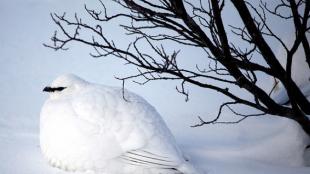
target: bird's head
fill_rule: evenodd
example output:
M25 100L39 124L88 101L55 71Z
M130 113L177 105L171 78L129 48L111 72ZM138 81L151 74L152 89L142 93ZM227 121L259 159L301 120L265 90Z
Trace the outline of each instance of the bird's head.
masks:
M50 86L46 86L43 90L43 92L45 92L49 93L51 98L57 98L61 96L65 96L72 93L77 90L81 87L87 84L88 82L73 74L66 74L58 77L52 82Z

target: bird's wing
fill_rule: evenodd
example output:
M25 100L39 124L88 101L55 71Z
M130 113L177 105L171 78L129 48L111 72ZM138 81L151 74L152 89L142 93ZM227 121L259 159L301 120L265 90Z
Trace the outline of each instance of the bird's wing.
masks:
M143 150L133 150L128 152L127 152L120 156L121 160L126 163L132 165L137 166L141 166L149 168L155 168L166 169L177 170L179 163L180 162L176 162L174 159L167 157L169 156L164 156L147 151Z
M118 112L113 119L115 125L119 126L112 126L111 131L113 131L118 141L124 152L119 158L121 158L123 162L133 165L142 166L152 168L171 169L176 169L179 164L183 162L181 158L172 134L156 110L149 103L139 96L127 91L125 94L129 101L124 101L121 91L115 90L114 92L118 93L119 103L117 108Z
M173 138L170 132L154 108L143 99L131 93L128 93L128 97L129 101L124 101L121 91L104 87L103 91L89 91L79 97L75 97L75 101L73 103L74 110L78 118L96 127L95 131L87 130L90 138L94 137L95 144L101 144L106 158L120 158L129 164L141 165L146 167L165 168L173 169L180 163L180 159L178 155ZM111 149L119 149L111 153Z

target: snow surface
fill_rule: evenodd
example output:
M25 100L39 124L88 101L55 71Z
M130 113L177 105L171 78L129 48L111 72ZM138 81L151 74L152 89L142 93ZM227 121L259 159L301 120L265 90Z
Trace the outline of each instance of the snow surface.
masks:
M295 122L286 119L269 117L246 120L237 126L231 125L212 126L193 129L184 126L189 122L184 118L179 121L184 124L178 126L175 124L170 126L181 148L194 164L208 173L223 174L271 174L275 173L288 174L308 174L310 171L310 167L306 167L303 161L303 149L308 139ZM68 174L71 172L64 172L56 168L49 166L40 151L39 142L39 135L38 120L29 120L28 118L14 119L2 119L0 121L0 140L1 156L0 171L4 174L17 174L21 173L26 174Z

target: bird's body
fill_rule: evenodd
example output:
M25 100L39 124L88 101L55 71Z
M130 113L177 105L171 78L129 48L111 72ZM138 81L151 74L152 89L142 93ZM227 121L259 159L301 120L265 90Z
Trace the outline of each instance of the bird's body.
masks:
M71 171L85 171L89 170L101 173L121 174L132 173L137 174L184 173L196 173L193 167L186 161L178 148L172 135L156 110L142 98L137 95L127 91L123 94L122 89L89 83L73 75L63 75L56 79L48 90L59 88L55 91L51 92L50 97L45 103L41 111L40 130L40 143L43 154L48 160L50 164L59 168Z

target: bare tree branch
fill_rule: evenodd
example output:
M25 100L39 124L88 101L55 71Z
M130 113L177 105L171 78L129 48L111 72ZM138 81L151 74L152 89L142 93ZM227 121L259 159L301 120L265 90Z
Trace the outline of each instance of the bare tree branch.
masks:
M58 28L51 38L51 44L43 44L47 47L57 50L67 50L71 42L78 42L93 48L92 57L114 57L122 60L127 64L137 67L137 73L123 77L116 77L121 80L124 87L126 81L131 80L135 83L143 85L151 81L164 80L172 80L181 82L175 89L185 97L185 101L189 100L189 85L193 85L218 92L226 96L231 101L222 103L217 114L211 121L205 121L199 116L199 123L192 127L213 123L238 123L249 117L270 114L289 118L297 121L310 136L310 122L305 114L310 114L310 104L306 97L300 90L291 77L291 68L294 56L298 48L302 46L308 63L310 66L310 49L306 34L310 29L308 22L309 18L310 1L277 0L276 6L272 7L262 0L257 4L240 0L231 1L237 13L242 20L244 26L235 26L226 24L221 14L226 10L228 1L209 0L205 1L167 0L152 1L142 0L114 0L123 10L113 14L108 13L109 7L105 5L105 1L99 0L99 9L91 9L85 5L85 10L95 23L89 21L85 22L76 14L72 20L65 15L51 14L52 19ZM281 20L291 20L295 28L296 37L291 48L285 45L282 39L268 22L269 14ZM263 74L275 80L283 85L289 96L291 106L284 106L274 101L270 94L275 89L276 85L268 92L257 84L264 79L258 74ZM121 22L119 25L131 40L126 49L122 48L114 41L109 39L104 32L105 25L119 20L128 22ZM208 66L198 64L194 67L186 67L179 63L179 58L186 49L191 47L201 51L210 62ZM281 45L287 56L287 65L283 69L266 38L273 39ZM228 122L219 120L224 107L239 118L235 121ZM247 114L234 110L233 105L242 105L256 109L260 113ZM183 47L171 51L164 45L173 42ZM248 46L241 48L239 43L230 38L230 34L233 34ZM240 97L235 91L236 87L245 93L250 94L251 98ZM151 51L145 53L146 47ZM264 62L256 61L261 58ZM289 12L283 13L284 9Z

